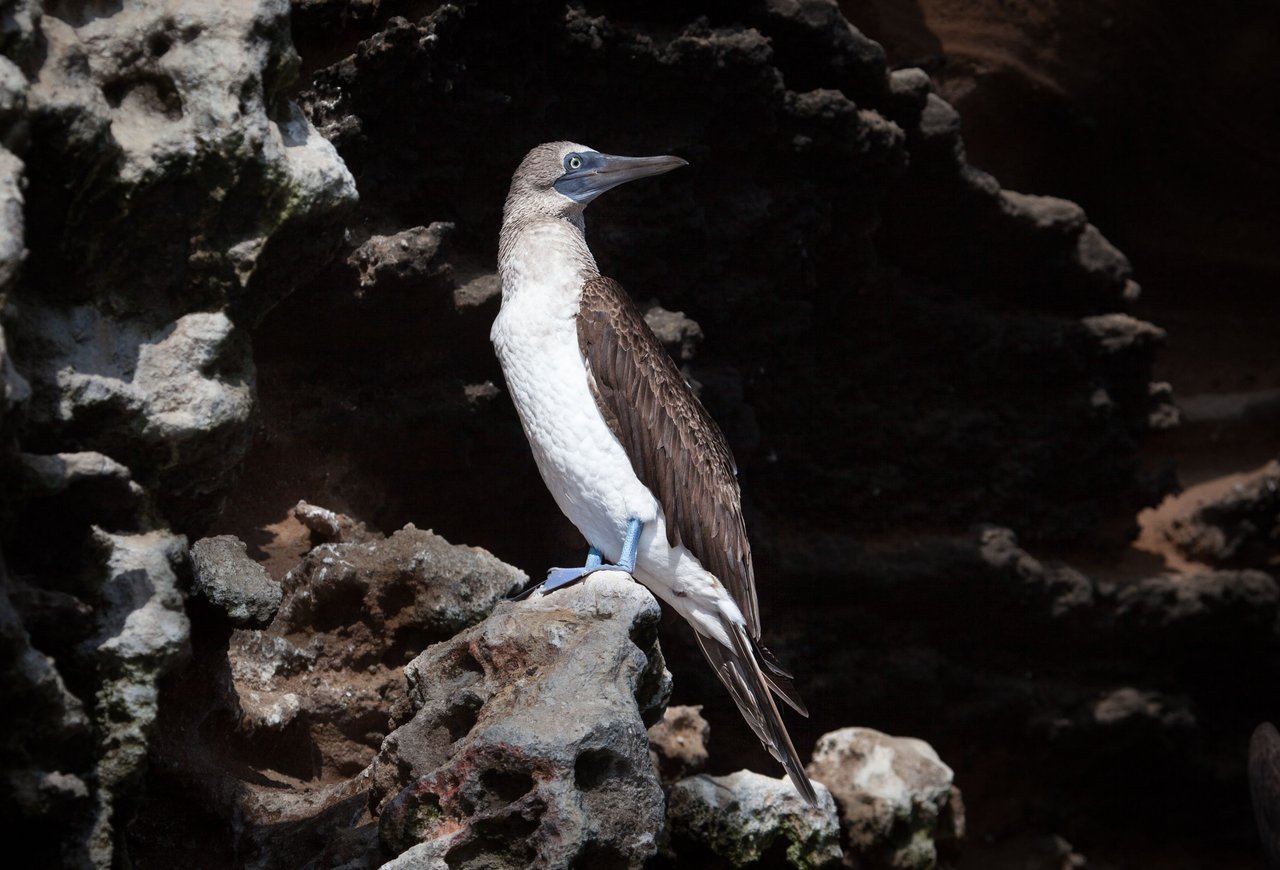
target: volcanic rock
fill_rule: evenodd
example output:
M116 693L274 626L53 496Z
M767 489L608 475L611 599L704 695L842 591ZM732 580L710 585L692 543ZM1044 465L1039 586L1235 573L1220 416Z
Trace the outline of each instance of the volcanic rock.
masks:
M953 774L928 744L918 739L894 737L866 728L846 728L822 736L807 771L813 779L826 785L837 802L850 853L856 865L872 868L935 868L941 851L955 844L964 834L964 816L959 792L953 784Z
M678 781L668 795L667 822L677 861L699 861L700 852L708 852L736 867L752 865L767 854L784 853L786 864L796 868L826 868L839 867L843 856L839 841L839 821L831 794L821 783L815 783L819 804L809 807L786 776L776 779L746 769L726 776L711 776L703 774Z
M649 744L662 780L667 785L701 771L706 765L708 758L707 744L709 725L701 715L701 706L669 706L663 714L663 718L648 729Z
M641 866L655 851L663 823L663 796L649 752L645 723L660 716L671 688L656 637L659 608L650 593L625 575L603 572L553 595L500 604L486 621L426 651L406 668L410 693L372 767L371 805L380 816L381 841L395 855L412 849L412 866L431 866L428 860L446 860L450 866L493 867Z

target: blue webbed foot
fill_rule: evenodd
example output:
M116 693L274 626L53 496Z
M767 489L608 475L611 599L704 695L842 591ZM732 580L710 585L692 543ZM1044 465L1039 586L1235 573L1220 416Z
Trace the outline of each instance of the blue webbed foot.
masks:
M589 549L589 554L585 565L579 568L553 568L549 570L546 579L539 583L531 585L513 596L511 600L522 600L536 591L547 593L574 583L588 576L598 570L606 569L611 566L603 566L601 555L594 546Z
M579 568L551 568L545 580L539 583L531 585L513 596L511 600L523 600L536 591L544 594L577 582L598 571L620 571L630 574L634 574L638 543L642 525L639 520L634 518L629 521L621 558L616 565L604 564L600 551L592 544L585 565Z

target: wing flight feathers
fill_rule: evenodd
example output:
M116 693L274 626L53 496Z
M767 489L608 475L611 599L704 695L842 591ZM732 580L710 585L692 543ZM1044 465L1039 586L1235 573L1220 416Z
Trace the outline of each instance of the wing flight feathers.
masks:
M745 618L752 640L760 635L752 559L741 511L741 500L734 462L721 431L699 402L625 290L614 280L600 277L585 282L577 326L579 344L599 410L628 454L637 477L657 496L665 517L669 544L685 546L726 586Z
M694 631L697 642L719 678L729 691L744 718L771 754L781 763L798 791L810 805L818 805L817 795L782 721L763 674L752 652L751 644L744 627L725 621L725 626L734 645L733 650Z

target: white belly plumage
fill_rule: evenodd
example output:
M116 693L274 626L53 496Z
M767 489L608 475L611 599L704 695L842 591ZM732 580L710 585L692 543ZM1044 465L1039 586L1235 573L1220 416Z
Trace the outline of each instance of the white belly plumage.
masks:
M522 294L524 298L506 298L491 334L513 400L542 477L563 513L610 562L618 561L629 520L634 517L644 523L637 553L635 577L690 621L702 633L727 645L729 641L721 622L723 614L741 624L742 615L721 583L684 546L669 547L661 506L636 475L625 452L603 418L590 391L576 335L576 306L549 305L535 294Z

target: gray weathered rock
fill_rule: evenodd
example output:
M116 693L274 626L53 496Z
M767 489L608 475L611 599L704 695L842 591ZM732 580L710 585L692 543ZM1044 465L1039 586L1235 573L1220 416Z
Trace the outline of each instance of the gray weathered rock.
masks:
M86 442L130 467L141 484L162 489L161 505L204 502L208 489L221 485L244 454L253 399L252 370L247 344L224 312L202 312L183 315L174 322L155 327L119 319L91 305L64 308L14 304L21 326L22 359L34 390L27 417L42 431L84 431Z
M1185 698L1174 698L1155 691L1138 689L1131 687L1122 687L1109 692L1094 703L1091 710L1093 723L1102 728L1138 728L1155 733L1169 731L1185 731L1195 728L1196 720Z
M446 222L433 222L428 227L418 226L389 236L375 235L369 238L348 257L348 264L358 272L360 288L367 288L377 284L396 284L451 275L452 269L444 255L447 239L455 226Z
M1255 820L1268 868L1280 867L1280 734L1271 722L1263 722L1256 727L1250 739L1248 753L1248 775Z
M526 583L528 576L480 548L453 545L429 530L421 530L410 524L385 539L320 545L309 552L298 567L289 572L284 581L287 598L278 617L285 629L304 630L340 613L348 619L377 626L376 630L393 638L400 630L414 630L433 640L442 640L487 616L496 602ZM345 612L343 607L354 600L362 602L358 611Z
M821 784L814 782L820 804L814 808L806 804L787 777L775 778L744 770L725 776L698 775L678 781L669 791L667 811L668 830L678 861L683 843L699 843L736 867L748 866L783 843L788 865L798 868L838 867L842 859L839 821L831 792Z
M502 603L486 621L426 651L408 666L409 702L374 763L371 803L380 815L381 840L395 855L417 847L401 866L426 867L443 858L452 867L541 867L600 866L639 867L654 853L663 823L663 800L657 774L651 762L643 719L660 716L671 686L655 636L660 609L648 591L624 575L606 572L549 596Z
M701 715L702 706L682 706L667 707L662 719L648 729L649 742L655 762L664 783L669 784L699 772L705 767L708 759L707 742L710 726Z
M9 151L0 146L0 315L4 314L7 295L27 254L24 241L23 192L23 162ZM29 383L15 368L11 360L3 326L0 326L0 434L10 428L9 416L12 409L26 400L30 392Z
M362 543L383 538L381 533L370 532L364 523L344 514L300 500L292 510L293 516L311 531L313 543L317 538L324 543Z
M1280 611L1280 586L1269 574L1259 571L1217 571L1151 577L1121 588L1116 597L1116 616L1122 626L1140 631L1152 639L1171 646L1200 642L1235 645L1246 644L1263 645L1272 642L1277 615Z
M146 756L149 737L158 712L159 680L189 653L189 624L176 574L185 560L185 539L162 531L127 536L95 531L95 542L101 550L103 571L98 589L97 632L82 645L81 653L94 661L101 680L96 689L93 711L98 747L94 800L96 816L88 844L90 857L96 867L112 867L118 832L129 819L115 817L115 809L136 790Z
M963 813L952 772L926 742L913 738L893 737L871 729L853 727L830 732L819 739L807 772L814 780L827 785L839 806L849 852L858 867L920 870L937 866L939 844L953 842L963 836Z
M704 337L703 332L699 324L680 311L670 311L655 302L647 306L643 316L647 324L674 359L683 363L693 359Z
M272 621L282 601L282 589L258 563L248 557L245 543L233 536L225 535L197 540L191 547L193 592L226 614L232 624L241 628L262 628Z
M321 265L340 237L334 224L356 201L354 181L336 152L282 95L296 69L284 0L180 4L144 0L99 10L63 4L30 18L41 49L30 64L33 76L23 104L28 266L5 306L13 359L32 387L27 427L40 441L103 453L128 467L168 520L185 528L209 520L247 448L255 377L247 337L242 330ZM0 233L0 275L7 276L22 258L21 234ZM7 184L0 192L5 215L22 202Z

